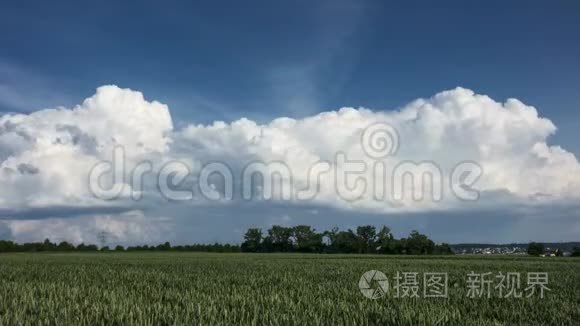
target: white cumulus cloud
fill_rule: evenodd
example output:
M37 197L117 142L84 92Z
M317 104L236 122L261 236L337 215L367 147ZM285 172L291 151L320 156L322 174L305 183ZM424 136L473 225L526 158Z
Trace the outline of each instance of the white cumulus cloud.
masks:
M72 109L60 108L42 110L29 114L8 114L0 117L0 208L40 207L54 205L79 205L96 204L87 188L88 172L99 161L110 159L114 146L120 145L125 148L129 162L133 162L148 159L156 155L162 155L169 150L172 121L167 106L156 102L149 102L144 99L141 93L112 86L104 86L97 89L97 93Z
M298 119L280 118L263 124L244 118L230 122L215 122L209 125L192 124L175 130L167 105L148 100L139 92L114 86L102 86L95 94L76 107L47 109L28 114L7 114L0 117L0 211L14 234L34 233L41 229L35 221L17 221L10 213L19 211L19 219L26 214L26 210L47 207L102 207L124 205L129 209L135 205L126 195L132 190L129 175L132 167L143 161L150 161L156 172L167 162L178 159L187 165L192 175L184 182L186 187L195 188L196 174L204 163L218 161L227 164L234 173L236 192L242 181L242 169L250 162L279 162L288 167L292 177L288 181L293 191L289 204L300 202L295 193L308 185L309 169L318 162L329 161L329 171L314 180L319 192L307 202L321 206L382 212L399 212L411 210L442 210L473 205L454 197L450 188L451 173L458 163L464 161L477 162L484 172L472 187L489 197L481 196L480 201L496 204L499 198L505 203L515 202L519 205L534 205L540 202L564 202L576 200L580 189L580 166L576 157L561 147L549 145L548 138L557 131L551 120L539 116L536 109L515 99L501 103L467 89L459 88L439 93L430 98L416 100L397 110L379 111L363 108L344 108ZM388 192L407 195L408 190L389 174L402 162L427 162L435 163L444 177L434 183L443 188L443 199L437 202L412 200L408 196L403 201L377 200L371 190L376 186ZM115 146L123 146L127 161L126 191L122 200L105 201L94 197L89 190L88 182L90 169L98 162L110 159ZM383 160L387 170L382 178L372 168L377 159L367 155L361 146L361 138L366 127L384 122L398 131L398 150ZM337 153L343 153L348 160L364 162L368 168L358 176L367 183L367 191L355 201L346 200L340 193L348 192L348 188L336 180L334 172L343 168L335 163ZM144 198L139 202L163 205L164 199L157 190L155 173L145 176ZM86 227L62 228L73 233L76 241L85 240ZM90 220L93 226L104 221L112 225L118 221L101 217ZM189 201L193 205L208 203L204 198ZM215 185L215 192L223 192L223 186ZM118 237L126 236L128 231L119 231ZM117 226L116 230L126 230L125 226ZM281 196L274 196L274 200L282 200Z

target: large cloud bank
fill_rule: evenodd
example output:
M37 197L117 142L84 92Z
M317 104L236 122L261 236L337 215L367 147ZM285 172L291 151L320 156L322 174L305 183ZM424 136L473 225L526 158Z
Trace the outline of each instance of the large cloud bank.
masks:
M7 209L15 209L59 205L82 205L97 204L88 191L87 183L89 170L98 162L110 158L114 145L123 145L130 161L143 160L157 153L162 154L169 150L170 134L172 130L172 121L167 106L154 102L146 102L141 93L128 90L122 90L114 86L105 86L99 88L94 96L85 100L82 104L72 109L60 108L39 111L28 115L18 114L0 116L0 207Z
M319 176L315 183L318 189L316 196L308 200L313 204L347 209L362 209L380 212L413 210L448 209L473 205L453 197L449 191L450 174L459 161L474 161L483 169L483 173L472 187L483 194L479 204L500 199L520 204L535 204L539 201L576 201L580 188L580 166L576 157L560 147L548 145L548 137L557 131L551 120L538 116L537 110L515 99L500 103L488 97L463 88L441 92L428 99L419 99L395 111L375 111L363 108L346 108L299 119L279 118L263 125L244 118L230 123L216 122L210 125L190 125L178 130L174 129L168 106L146 100L140 92L104 85L91 97L72 109L64 108L47 109L29 114L8 114L0 117L0 211L5 219L26 216L27 210L49 207L81 207L134 206L129 196L131 185L127 184L121 200L106 201L94 197L88 187L89 172L96 163L110 159L116 145L124 148L128 170L140 162L151 162L154 170L158 170L168 161L179 160L188 166L193 176L184 185L191 185L196 179L195 174L207 162L218 161L229 165L238 182L245 164L256 161L284 163L291 172L291 184L295 191L309 185L309 169L319 161L329 161L329 172ZM395 203L378 199L366 193L355 200L345 200L336 189L344 186L337 183L334 172L341 167L335 163L336 153L344 153L349 160L365 162L370 168L376 159L365 154L360 142L365 128L378 123L386 123L397 130L399 138L398 152L384 159L387 170L405 161L417 162L430 161L439 167L444 177L440 182L445 189L443 201L435 202L405 200ZM162 203L164 199L156 190L154 173L145 182L143 202ZM368 187L384 184L371 168L359 175L365 178ZM205 204L206 200L190 200L191 205ZM289 203L300 201L293 195ZM218 184L214 189L219 193L222 189Z

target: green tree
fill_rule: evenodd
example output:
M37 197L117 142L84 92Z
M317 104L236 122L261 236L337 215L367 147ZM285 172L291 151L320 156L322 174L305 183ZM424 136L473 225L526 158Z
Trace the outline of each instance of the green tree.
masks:
M293 227L293 239L296 246L296 251L301 252L319 252L322 248L322 234L316 233L314 229L307 225L300 225Z
M10 252L18 250L19 245L11 241L0 240L0 252Z
M376 230L375 226L369 225L363 226L358 226L356 232L358 246L357 247L359 253L366 253L375 251L376 234Z
M74 245L69 243L65 241L62 242L57 245L57 250L62 251L71 251L75 250L75 249Z
M269 236L265 236L260 247L260 251L265 252L273 252L275 251L273 243L272 237L268 235Z
M440 245L436 245L435 248L434 253L437 254L443 255L454 254L454 253L450 245L446 243L441 243Z
M532 242L528 245L527 252L528 254L534 256L539 256L543 254L544 254L544 245L541 243Z
M356 235L353 231L349 229L348 231L338 231L334 236L334 240L331 245L332 252L345 253L356 253L358 250L358 239Z
M379 253L392 253L394 249L394 238L391 232L390 228L386 227L388 226L383 226L379 231L377 234L377 240L376 242L377 248L376 248Z
M270 229L268 231L268 236L271 238L274 251L281 252L287 252L292 251L293 248L291 240L293 233L293 228L275 225Z
M166 243L160 244L155 248L156 250L165 251L169 251L171 248L171 246L169 242L164 242Z
M260 250L260 247L262 239L262 230L258 228L251 228L249 229L248 229L244 236L244 241L241 246L241 250L245 252L256 252Z
M433 241L428 238L427 236L422 234L415 230L414 229L406 240L406 250L408 254L432 254L434 250L435 245Z

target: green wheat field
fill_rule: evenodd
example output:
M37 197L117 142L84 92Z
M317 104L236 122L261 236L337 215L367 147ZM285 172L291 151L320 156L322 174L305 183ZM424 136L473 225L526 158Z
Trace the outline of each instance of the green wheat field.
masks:
M248 324L257 325L354 325L578 325L580 321L580 259L570 258L493 257L462 256L428 257L351 255L284 254L144 253L38 253L34 254L0 254L0 325L32 324L37 325L182 325ZM366 298L359 289L360 276L369 269L383 272L391 282L397 272L447 272L449 285L447 298L395 298L392 292L374 300ZM467 298L466 275L472 271L478 273L516 272L522 274L522 287L526 286L526 272L547 272L549 276L548 290L543 299L536 295L529 298Z

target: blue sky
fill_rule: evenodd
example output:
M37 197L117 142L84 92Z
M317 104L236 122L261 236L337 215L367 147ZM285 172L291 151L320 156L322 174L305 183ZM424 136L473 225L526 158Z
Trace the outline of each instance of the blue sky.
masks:
M550 119L559 130L547 139L548 145L557 145L580 157L580 41L580 1L400 1L300 1L284 2L262 1L61 1L23 1L0 3L0 115L11 113L32 113L43 108L72 107L94 94L98 86L112 84L142 92L147 100L156 100L169 106L176 131L192 123L208 124L216 120L233 121L244 117L261 124L280 117L302 118L343 107L365 107L377 112L397 109L418 98L428 98L442 91L461 86L502 102L512 97L538 109L539 115ZM472 215L492 217L476 219L484 230L504 230L489 239L497 241L527 240L538 238L542 240L573 240L580 236L577 206L567 205L555 210L554 235L540 234L550 223L534 217L532 222L522 222L521 207L513 206L506 215L515 216L507 222L501 218L502 212L489 213L488 207ZM417 227L443 241L486 240L465 222L455 223L452 216L438 219L442 212L403 221L393 214L388 220L406 231ZM177 232L198 234L199 239L236 241L246 224L225 218L223 222L190 224ZM60 207L29 210L0 207L0 217L33 220L48 213L50 217L84 218L95 209ZM263 221L285 222L286 211L296 221L306 221L312 216L310 207L280 208L274 205L266 208L240 207L242 215L255 216L256 212L277 211ZM325 213L334 216L341 226L354 226L349 217L359 214L371 222L377 215L346 211L335 212L333 207ZM237 225L235 233L216 239L215 230L220 224ZM179 220L187 215L188 206L173 210ZM0 158L14 149L4 149L0 138ZM322 219L315 221L322 229L332 223ZM543 206L528 216L547 214ZM222 216L233 213L231 207L218 214ZM187 234L175 238L187 243ZM454 225L457 229L440 227ZM100 212L112 213L110 208Z
M477 4L460 1L387 3L382 1L299 1L290 3L206 1L192 3L147 1L137 2L19 1L2 3L0 13L0 45L0 83L19 95L20 99L0 98L0 108L5 111L31 111L43 106L72 105L93 93L97 85L114 84L140 90L147 96L169 104L175 120L206 123L218 119L227 121L243 116L262 121L281 116L300 117L321 111L347 106L394 109L418 97L427 97L441 90L462 86L499 100L514 97L536 107L560 128L554 141L579 154L580 146L576 132L580 124L580 41L580 3L573 1L488 1Z

